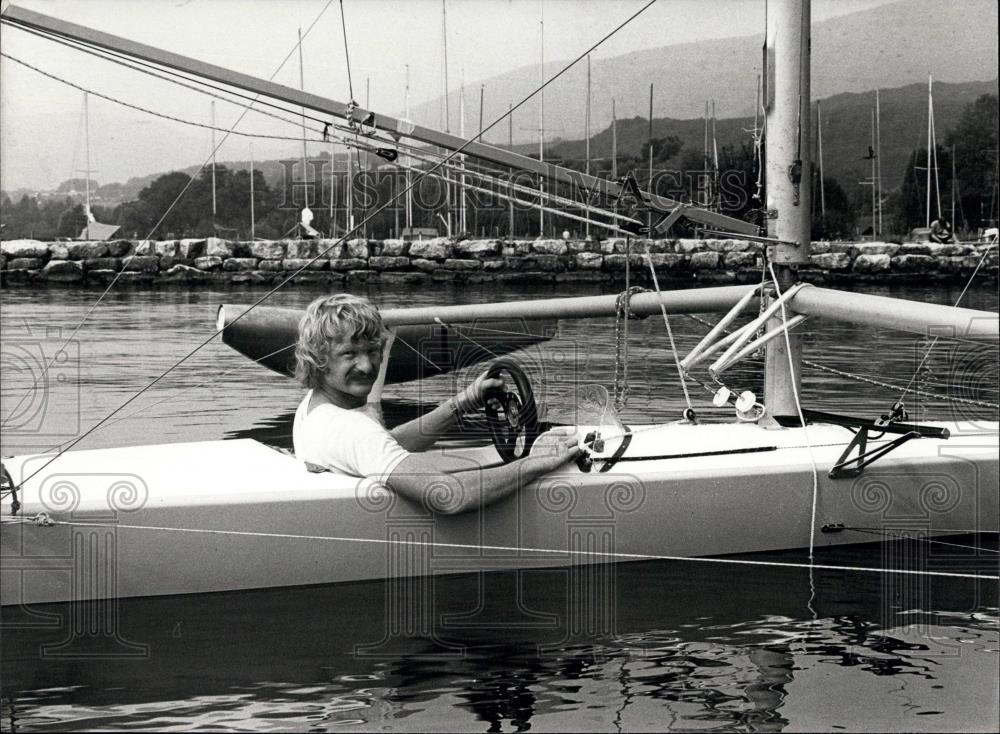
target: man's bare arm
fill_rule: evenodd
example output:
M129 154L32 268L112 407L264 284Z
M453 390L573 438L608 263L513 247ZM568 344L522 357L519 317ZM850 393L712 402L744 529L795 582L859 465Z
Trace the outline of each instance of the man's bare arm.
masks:
M456 424L459 415L475 411L482 406L488 392L492 389L502 389L504 384L502 379L488 378L484 372L470 386L427 414L392 429L391 434L404 449L411 452L424 451L432 447L437 440Z
M575 459L580 452L575 436L564 430L549 431L539 439L541 443L529 457L500 466L472 469L446 474L439 469L432 456L413 454L404 459L391 474L387 482L390 488L401 495L425 504L433 510L443 514L459 514L496 501L522 488L535 480Z

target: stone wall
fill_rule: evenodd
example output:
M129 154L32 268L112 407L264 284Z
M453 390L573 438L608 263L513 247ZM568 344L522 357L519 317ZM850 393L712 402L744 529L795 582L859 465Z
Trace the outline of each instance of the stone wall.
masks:
M410 242L399 240L295 240L240 242L211 238L157 241L65 242L48 243L30 240L0 242L0 277L4 286L105 286L117 277L119 286L277 284L292 276L291 284L326 284L340 286L371 282L592 282L625 280L627 240L618 238L598 242L551 240L467 240L455 242L442 238ZM990 245L954 244L833 243L813 242L809 266L800 268L801 278L812 283L915 281L933 280L965 281L974 272ZM636 282L648 282L650 273L642 253L649 252L660 281L683 280L716 284L757 282L761 276L760 245L739 240L635 240L631 241L630 274ZM995 247L982 264L979 277L997 279L998 259Z

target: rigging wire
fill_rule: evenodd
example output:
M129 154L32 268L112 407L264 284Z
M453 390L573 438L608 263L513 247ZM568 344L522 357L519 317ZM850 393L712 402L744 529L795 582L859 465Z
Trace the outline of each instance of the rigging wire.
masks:
M525 105L529 100L566 73L571 68L617 33L654 4L657 0L649 0L627 18L537 87L481 131L465 141L445 158L444 163L459 155L473 142L496 126L515 111ZM323 255L341 244L368 222L391 205L408 191L412 190L422 179L435 169L431 171L421 172L410 186L395 193L387 202L370 213L361 223L350 229L339 239L330 245L265 293L234 319L232 323L238 321L305 270ZM78 437L69 445L40 466L22 482L27 481L43 470L64 453L81 441L91 432L107 421L185 362L222 332L222 328L213 333L123 403ZM188 187L185 187L157 225L163 220ZM99 299L98 304L117 280L117 275ZM232 126L239 124L246 112ZM324 9L328 6L333 0L329 0ZM82 326L82 321L73 334ZM97 303L88 314L96 308ZM290 58L294 50L286 58ZM53 357L48 366L52 364Z
M661 313L663 318L675 363L684 395L688 415L693 415L694 410L684 377L685 373L680 360L671 326L666 311L656 273L647 242L644 243L645 257L650 271L653 284L659 300Z
M139 414L176 399L189 392L210 385L209 381L204 381L183 388L151 404L142 406L129 414L118 417L114 420L106 423L100 428L107 428L118 423L135 417ZM290 344L255 359L241 360L239 365L223 372L213 375L211 383L216 383L219 379L230 375L239 370L247 368L253 365L261 364L265 360L294 348L296 344ZM53 446L40 453L46 454L57 450L69 443L70 439L59 444Z
M136 253L132 253L123 263L122 268L110 282L87 311L60 347L55 350L39 375L35 376L33 383L23 394L21 398L8 415L8 421L0 421L0 426L5 425L14 416L27 397L36 389L40 379L47 378L50 369L56 359L73 339L96 309L119 280ZM148 241L196 180L193 176L180 191L147 235L143 241ZM229 136L227 132L198 169L200 173ZM328 0L307 30L306 35L309 33L325 12L333 0ZM275 77L294 52L293 48L269 78ZM244 110L231 127L231 130L236 128L246 115L249 110ZM82 440L87 434L83 433L78 440ZM53 459L43 465L40 470L50 463ZM137 393L133 398L139 397Z
M204 535L338 542L400 546L430 547L474 550L478 552L489 550L525 553L554 554L564 556L629 560L654 560L683 562L812 570L848 571L862 573L972 579L986 581L1000 580L1000 576L986 573L969 573L916 569L872 567L831 564L804 563L710 556L700 557L577 549L545 548L400 539L396 538L370 538L343 536L331 536L200 528L188 528L146 525L129 525L115 523L114 528L122 530L144 530L154 532L171 532ZM53 520L45 516L41 523L32 518L5 518L1 524L40 525L108 528L108 523Z
M907 384L904 388L897 402L902 402L908 392L919 375L930 354L941 338L938 334L933 340L923 355L921 360ZM973 272L970 276L963 289L954 303L954 307L957 307L967 292L986 259L996 245L995 242L988 247L984 248L982 255Z
M220 85L204 79L193 77L186 73L139 59L135 59L118 52L89 44L81 40L63 38L41 30L22 26L12 23L19 30L115 64L131 70L226 102L262 115L270 116L280 121L299 126L299 122L284 118L255 106L260 105L273 108L287 114L297 114L279 102ZM326 119L306 115L307 119L320 125L325 125ZM249 101L249 104L238 102L222 94ZM286 63L296 48L297 44L282 63ZM319 128L311 128L313 132L320 133ZM280 71L279 67L269 80ZM218 94L206 90L215 90Z
M234 135L251 138L280 140L285 141L299 141L301 137L284 136L236 131L230 131L224 128L181 118L136 105L80 85L51 73L45 71L31 64L0 50L0 56L30 69L44 76L91 95L139 112L186 125L219 132L230 132Z
M814 369L832 374L859 382L896 391L906 390L903 386L835 368L802 358L802 364ZM941 394L918 389L909 390L914 394L932 398L946 402L971 405L979 407L1000 409L1000 404ZM693 314L681 314L684 316L710 329L716 325ZM725 334L731 334L732 330L724 329ZM749 358L760 359L750 354Z

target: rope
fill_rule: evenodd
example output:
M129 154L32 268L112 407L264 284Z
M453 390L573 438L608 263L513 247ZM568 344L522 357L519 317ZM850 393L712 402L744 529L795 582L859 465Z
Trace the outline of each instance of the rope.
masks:
M672 330L661 295L661 292L656 273L649 251L648 244L644 244L646 260L649 267L654 288L659 300L660 308L677 369L687 408L687 414L693 416L694 411L691 400L685 381L685 373L681 365Z
M646 290L638 286L628 286L628 278L625 290L619 294L616 301L615 341L614 400L616 410L620 410L627 406L630 389L628 374L629 357L628 325L629 319L636 318L632 312L630 303L632 296ZM626 258L631 256L626 253Z
M942 541L931 538L915 537L908 535L901 531L881 530L883 529L846 526L842 530L851 531L894 538L910 540L935 544L977 551L978 552L1000 554L1000 550L996 550L979 546L973 546ZM967 530L965 531L943 531L946 532L961 532L964 534L976 534L981 531Z
M482 550L582 556L626 560L652 560L681 561L697 563L802 569L814 569L895 575L907 575L986 580L1000 580L1000 576L976 573L963 573L909 569L893 569L858 566L770 561L712 557L698 557L583 550L565 550L561 549L411 540L294 534L140 525L116 524L110 527L125 530L139 530L225 536L264 538L270 539L365 543L371 544ZM46 524L67 526L108 528L110 524L48 520ZM19 518L17 524L36 525L33 519ZM3 524L14 524L11 518L6 518Z
M344 13L344 9L343 0L339 1L342 24L342 32L344 44L346 67L349 89L349 99L351 104L354 104L354 99L352 78L347 35L346 21Z
M819 472L814 453L808 434L808 428L803 413L798 390L789 332L787 328L787 314L784 300L780 300L782 295L779 283L772 264L769 261L768 266L776 293L780 301L782 320L785 326L784 336L791 380L791 386L797 412L806 442L812 468L813 484L811 507L809 554L810 563L814 557L814 550L816 519L819 489Z
M450 325L439 318L435 317L434 322L443 327L456 333L460 337L468 341L478 348L481 349L493 357L497 359L500 355L491 350L484 345L464 334L456 327Z

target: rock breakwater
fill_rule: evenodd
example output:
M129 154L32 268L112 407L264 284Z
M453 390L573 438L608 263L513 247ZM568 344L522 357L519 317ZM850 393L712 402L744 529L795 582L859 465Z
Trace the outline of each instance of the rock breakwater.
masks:
M156 241L56 242L16 240L0 243L0 277L4 286L104 286L117 279L117 284L128 286L273 285L291 277L290 284L318 284L348 288L355 283L488 282L592 282L624 280L627 268L632 281L649 282L649 261L654 265L661 281L697 281L714 284L755 282L761 278L761 245L742 240L688 239L608 239L601 242L551 239L519 240L488 239L455 241L443 238L414 241L393 240L292 240L241 242L207 238ZM800 266L801 279L812 283L919 281L964 281L975 271L995 280L998 272L997 249L988 245L868 242L860 243L814 242L808 265Z

